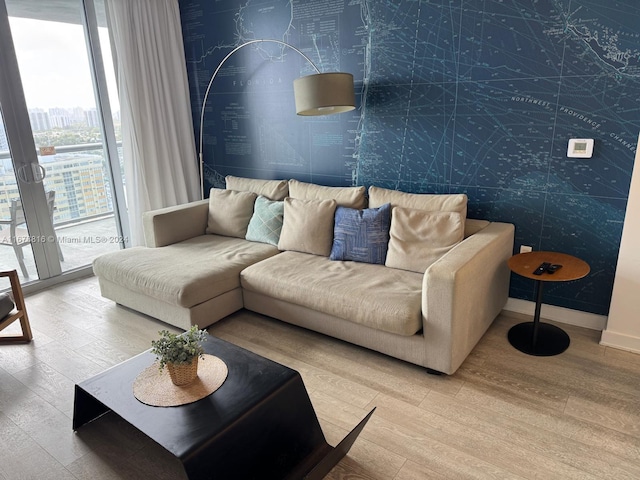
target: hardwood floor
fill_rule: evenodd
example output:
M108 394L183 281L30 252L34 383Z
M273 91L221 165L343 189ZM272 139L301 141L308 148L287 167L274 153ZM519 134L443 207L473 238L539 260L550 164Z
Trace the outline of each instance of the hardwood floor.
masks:
M250 312L239 312L209 328L210 333L300 371L329 443L335 444L374 406L378 407L348 456L329 474L328 479L416 480L421 479L640 479L640 356L598 345L599 332L563 325L571 337L571 347L562 355L547 358L527 356L513 349L506 340L507 329L527 317L501 315L455 375L438 377L428 374L421 368ZM95 277L61 285L27 297L27 307L34 333L31 345L0 345L0 479L184 479L179 463L154 443L110 413L76 432L72 432L73 385L148 348L157 331L168 326L101 298Z

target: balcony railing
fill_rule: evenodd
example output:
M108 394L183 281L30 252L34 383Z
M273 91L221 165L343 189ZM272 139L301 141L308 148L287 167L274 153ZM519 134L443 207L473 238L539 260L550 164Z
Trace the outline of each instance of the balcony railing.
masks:
M97 142L95 143L80 144L72 145L56 146L55 148L56 154L69 153L100 150L103 149L103 142ZM0 150L0 160L12 158L9 150ZM118 149L122 147L122 142L117 142Z
M102 142L55 147L55 158L46 156L40 157L41 164L48 171L44 181L46 190L56 190L54 220L54 227L63 258L62 267L63 272L71 270L91 264L92 260L101 254L119 249L121 244L114 218L111 183L108 178ZM31 248L27 244L23 250L29 278L22 278L14 249L0 246L0 270L17 269L23 282L38 279ZM14 171L9 168L0 178L4 177L0 190L0 216L7 217L10 200L19 197ZM6 160L11 158L9 151L0 151L0 160Z

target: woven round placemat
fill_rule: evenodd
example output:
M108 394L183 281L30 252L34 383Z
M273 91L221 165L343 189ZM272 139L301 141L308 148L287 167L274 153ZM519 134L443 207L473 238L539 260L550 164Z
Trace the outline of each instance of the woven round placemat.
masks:
M219 358L212 355L205 354L198 362L198 376L193 382L183 386L177 386L173 384L166 368L160 371L157 362L140 373L133 383L133 394L139 401L148 405L165 407L189 404L205 397L217 390L224 382L228 373L227 365Z

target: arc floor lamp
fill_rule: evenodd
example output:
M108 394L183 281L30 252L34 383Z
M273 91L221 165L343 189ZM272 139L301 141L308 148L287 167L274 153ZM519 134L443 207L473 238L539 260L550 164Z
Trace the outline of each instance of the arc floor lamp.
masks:
M202 103L200 118L199 151L199 160L201 196L204 200L203 123L208 96L215 78L223 65L235 52L247 46L259 43L273 43L290 48L302 56L314 69L316 73L295 79L293 84L296 113L303 116L312 116L327 115L345 112L355 109L355 98L353 77L350 73L336 72L322 73L309 57L295 47L285 42L272 39L256 39L244 43L236 47L227 54L216 68L209 81Z

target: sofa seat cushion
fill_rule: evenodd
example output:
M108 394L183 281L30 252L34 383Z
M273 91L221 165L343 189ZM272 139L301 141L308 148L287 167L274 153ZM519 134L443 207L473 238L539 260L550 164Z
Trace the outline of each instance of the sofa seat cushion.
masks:
M268 244L251 242L243 239L213 235L202 235L185 241L158 248L136 247L106 254L95 259L93 263L94 273L100 277L136 292L167 303L189 308L239 287L239 274L243 268L278 253L277 247Z
M371 264L348 261L332 261L326 257L291 251L287 251L246 268L241 274L241 282L243 289L302 306L376 329L407 336L417 333L422 327L421 301L422 274Z

